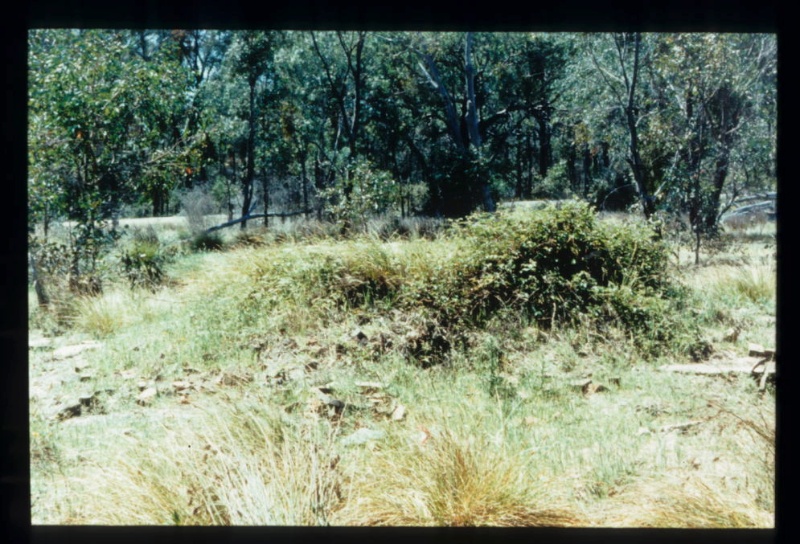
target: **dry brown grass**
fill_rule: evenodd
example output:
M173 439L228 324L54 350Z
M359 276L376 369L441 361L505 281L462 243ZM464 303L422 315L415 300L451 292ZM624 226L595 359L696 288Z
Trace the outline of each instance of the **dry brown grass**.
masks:
M93 415L51 425L32 417L35 499L35 523L249 525L524 526L771 527L774 506L774 414L770 389L762 395L746 380L666 375L639 359L624 333L590 328L543 333L502 318L484 332L496 345L471 336L467 351L455 353L450 364L423 370L412 364L399 348L418 315L407 311L393 321L355 312L345 313L318 294L326 285L298 280L315 273L324 259L347 261L341 283L397 278L409 271L427 277L460 251L460 240L374 242L319 240L312 244L287 241L217 253L184 256L174 267L182 287L156 293L107 290L105 294L75 306L71 324L105 337L105 347L86 356L101 380L114 390L106 428L91 424ZM709 315L718 310L747 325L739 342L724 347L745 351L747 342L768 336L771 327L754 318L773 317L762 287L774 298L774 275L755 276L755 288L735 286L731 265L714 264L684 269L688 284L705 297ZM322 416L316 421L300 409L315 385L329 384L349 407L338 422L346 434L363 427L384 431L384 437L369 444L346 444L337 439L338 428ZM135 405L137 380L163 373L164 388L190 368L202 387L190 392L188 407L168 392L149 408ZM374 410L355 380L382 382L384 395L408 408L405 418L395 421ZM279 386L265 378L264 362L301 366L310 358L320 364ZM371 338L382 332L396 343L387 354L349 340L356 323ZM241 368L253 381L217 388L211 378L229 368ZM588 372L605 389L589 396L573 389L572 380ZM251 338L296 341L297 348L275 346L254 355L248 346ZM706 418L706 422L684 433L661 434L660 427ZM143 421L130 438L116 418L124 415ZM760 260L748 257L749 273L769 270ZM719 418L709 402L715 399L727 404ZM137 371L135 378L122 378L117 371ZM188 414L178 425L164 420ZM49 355L41 349L31 352L41 360Z
M531 481L531 473L521 457L485 441L459 437L455 432L447 431L427 435L422 443L375 454L368 465L361 467L351 482L346 502L335 515L336 524L369 526L538 527L560 527L581 525L581 519L565 508L561 508L555 491Z
M642 480L626 489L609 507L615 511L609 515L604 525L622 527L665 528L774 528L774 515L763 510L750 498L726 489L724 483L689 475L681 477L669 476Z
M93 505L91 517L79 521L91 524L166 525L326 525L329 512L337 500L335 457L331 449L336 430L284 428L278 411L266 412L249 405L209 407L205 413L177 429L171 429L154 449L152 443L142 442L129 449L114 462L98 469L86 485L105 499Z

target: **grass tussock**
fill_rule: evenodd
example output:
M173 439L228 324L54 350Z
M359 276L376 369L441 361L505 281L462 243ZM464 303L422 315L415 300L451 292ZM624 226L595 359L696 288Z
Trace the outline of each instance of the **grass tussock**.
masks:
M62 457L59 445L57 439L57 430L54 422L45 418L34 408L31 413L30 432L30 441L29 448L31 465L44 473L48 473L58 469L62 463Z
M442 526L465 527L497 526L501 527L524 526L528 527L573 526L580 524L580 520L570 511L558 507L552 493L531 479L531 473L522 458L486 441L476 440L474 436L465 438L448 429L431 436L426 428L422 433L424 442L401 449L375 453L374 461L361 469L349 487L349 499L336 516L337 522L349 525L382 526Z
M101 295L91 297L83 296L72 299L71 304L70 325L72 329L86 333L95 338L102 339L111 337L131 326L163 316L170 304L169 295L165 293L161 294L161 298L147 298L144 291L137 288L133 290L121 287L106 292Z
M79 297L75 301L74 327L87 333L96 338L105 338L122 329L126 323L131 304L130 297L120 292L106 294L98 297Z
M189 242L189 245L192 250L197 252L208 251L220 251L224 246L224 241L222 235L216 232L209 232L203 231L193 235Z
M337 459L331 450L336 431L285 425L278 411L269 411L248 403L232 407L212 406L192 425L170 431L161 448L155 449L145 442L134 447L115 463L103 469L99 492L105 499L93 509L93 518L85 522L107 524L242 525L325 525L331 510L338 500L335 473Z
M31 378L40 394L32 398L31 449L35 523L195 525L529 526L767 527L774 509L774 420L772 388L760 394L750 378L694 376L657 371L655 365L687 361L694 347L709 347L744 350L747 342L769 337L775 319L770 306L741 281L747 272L719 263L674 270L665 249L643 223L621 217L599 221L586 206L565 206L471 217L429 236L375 222L367 234L324 233L325 223L299 221L226 238L225 251L183 252L163 263L170 289L131 289L125 278L93 297L69 297L68 330L104 338L102 346L81 355L95 372L91 381L51 379L51 350L74 341L68 337L31 348ZM86 387L108 392L103 414L89 411L63 422L44 417ZM152 406L137 405L140 382L154 383L160 394ZM53 319L52 312L36 306L32 287L32 329ZM345 403L340 412L321 405L315 387ZM740 342L716 340L733 325L742 327ZM316 238L301 238L302 226L320 229ZM137 420L133 428L119 428L122 415ZM775 280L752 274L758 285Z
M620 512L611 523L616 526L652 528L682 528L705 529L720 528L737 529L774 527L774 516L761 508L751 499L740 494L732 493L725 489L723 483L707 481L700 477L687 477L681 479L673 478L666 478L643 481L627 489L623 501L626 505L616 510Z
M737 294L755 303L774 300L776 295L776 271L773 266L765 265L749 265L721 271L718 285L719 289Z
M727 265L710 266L700 270L691 276L690 283L696 290L706 298L737 304L767 304L772 303L776 300L777 282L777 273L774 265L749 263L735 266Z

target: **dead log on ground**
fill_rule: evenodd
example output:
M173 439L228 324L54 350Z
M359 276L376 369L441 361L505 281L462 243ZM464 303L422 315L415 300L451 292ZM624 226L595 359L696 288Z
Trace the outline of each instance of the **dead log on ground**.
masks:
M312 212L312 210L304 210L295 212L283 213L253 214L226 222L222 224L214 226L205 230L204 233L206 234L244 222L253 219L268 217L278 217L283 218L306 214Z

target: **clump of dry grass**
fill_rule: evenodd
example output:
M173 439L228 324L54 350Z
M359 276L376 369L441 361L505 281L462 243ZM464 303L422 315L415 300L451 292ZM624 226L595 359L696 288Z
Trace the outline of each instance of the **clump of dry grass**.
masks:
M752 498L726 490L722 483L713 483L699 477L647 479L629 487L621 500L624 505L616 504L615 513L607 524L616 526L654 528L774 528L774 518L772 514L759 508Z
M775 437L774 406L768 401L753 411L745 411L734 405L726 406L715 401L708 401L708 406L717 409L720 426L712 433L719 436L710 440L709 446L695 444L704 449L727 452L726 456L736 460L735 464L721 470L712 469L713 462L703 469L700 464L691 469L671 468L669 472L657 471L648 472L636 481L622 489L621 493L600 507L610 515L604 516L603 525L610 526L661 528L774 528L774 483ZM724 440L729 438L730 442L722 451Z
M734 410L712 403L716 407L731 420L735 421L738 428L743 429L750 438L750 442L744 441L741 445L742 452L740 456L746 464L749 487L755 495L756 502L760 507L770 511L774 511L775 491L775 461L776 451L775 442L776 436L775 407L774 403L766 403L751 415L739 414Z
M124 329L137 323L156 317L160 317L165 308L169 308L173 303L169 294L161 294L158 298L150 296L142 291L125 289L108 290L99 296L84 296L74 297L71 302L73 312L70 318L70 324L74 329L87 333L96 338L107 338Z
M326 525L330 511L337 500L336 459L331 448L337 431L306 428L303 433L299 427L284 425L278 412L269 412L249 403L240 406L211 408L189 425L170 433L157 450L144 442L135 447L116 463L102 470L102 484L94 483L95 495L99 500L91 507L92 518L82 522L106 524L245 525Z
M728 288L754 302L774 299L776 292L776 272L773 266L765 265L750 265L741 267L733 271L729 272L725 278Z
M130 297L118 292L105 294L97 297L76 297L74 304L76 311L73 321L73 326L98 338L106 337L120 330L126 324L126 315L130 312L131 302Z
M427 437L422 445L414 445L376 453L369 464L358 467L358 473L351 482L346 502L335 514L336 523L367 526L492 526L496 527L523 526L531 527L580 525L580 521L572 512L558 507L554 494L531 480L531 475L521 457L487 442L461 438L455 432L446 430Z
M705 293L717 299L729 297L742 298L754 303L766 302L771 300L775 300L776 294L777 274L774 265L754 264L734 266L724 265L712 267L697 273L693 279L693 283Z

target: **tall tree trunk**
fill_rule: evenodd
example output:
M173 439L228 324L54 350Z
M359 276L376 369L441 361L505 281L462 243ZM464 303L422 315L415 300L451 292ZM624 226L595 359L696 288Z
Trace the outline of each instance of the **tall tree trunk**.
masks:
M235 153L233 150L230 155L231 159L231 171L230 180L226 182L226 195L227 203L228 221L233 220L234 212L232 189L236 184L236 166ZM224 161L221 165L221 170L224 165Z
M551 134L548 118L545 114L536 115L536 120L538 124L539 145L538 164L539 173L542 178L546 177L550 166L552 165L552 157Z
M465 73L467 100L467 108L466 123L470 142L475 153L475 159L481 161L482 138L479 129L479 120L477 110L477 99L475 87L475 70L472 61L472 48L473 32L467 32L465 43ZM491 212L496 211L496 207L489 183L481 169L478 174L479 179L471 181L480 189L484 211Z
M592 159L590 149L588 144L583 144L583 161L582 184L582 196L585 198L588 194L592 178Z
M639 144L638 133L636 125L636 117L634 113L634 107L630 105L626 109L626 116L630 138L630 156L627 160L631 168L640 202L644 214L646 218L650 218L655 211L655 205L652 198L647 189L647 185L645 172L639 151Z
M471 52L472 48L473 32L467 32L465 42L465 76L467 107L466 118L466 122L470 145L479 152L482 144L482 139L480 134L478 125L477 102L475 87L475 70L473 65Z
M306 147L302 146L299 154L301 166L301 179L303 200L303 204L305 212L306 221L310 215L307 174L306 166L307 154Z
M250 209L252 200L254 173L255 138L256 132L255 105L255 96L256 78L251 76L249 79L249 104L247 154L245 176L243 180L242 189L243 200L242 209L242 217L246 217L250 213ZM247 221L241 223L241 230L245 230Z
M649 193L645 170L639 151L639 142L637 125L638 119L638 108L636 100L636 93L640 68L641 33L636 32L633 37L634 41L634 58L631 79L628 78L621 51L622 46L618 41L618 49L625 82L627 89L627 103L625 109L626 118L630 140L630 155L628 161L632 171L643 212L646 218L650 218L655 211L655 204L652 197Z
M722 192L729 169L729 161L730 149L726 147L720 153L715 164L715 169L712 180L712 188L707 203L707 207L705 215L705 228L706 232L712 233L716 232L718 225L718 219L719 205Z
M518 140L516 145L515 176L516 180L515 185L515 192L514 194L516 199L522 199L524 194L524 181L523 177L524 167L524 144L522 140Z
M152 198L152 214L155 218L159 216L162 208L162 196L160 190L157 188L153 188L151 192Z
M41 274L35 257L33 253L29 252L29 261L32 272L32 277L37 298L38 304L43 307L50 305L50 298L48 295L45 285L45 281Z
M744 100L727 85L723 85L717 92L714 97L719 109L718 120L714 127L715 138L718 148L710 193L705 201L706 205L705 220L705 231L712 233L716 233L718 226L721 194L725 184L730 165L730 154L738 138L738 132L743 112Z
M445 112L445 122L448 128L448 133L454 143L459 154L464 155L466 152L466 145L462 136L460 119L456 112L454 103L438 72L438 68L431 54L426 52L422 56L427 66L427 74L431 83L440 94Z
M534 151L531 134L525 136L526 152L524 158L525 169L527 178L526 181L525 192L524 194L526 199L531 199L533 194L533 155Z
M575 188L578 183L578 176L575 164L577 160L577 154L575 142L570 142L567 148L567 153L566 168L570 186L570 188Z
M263 193L264 199L264 227L269 227L269 179L267 175L266 169L262 167L261 170L261 189Z

